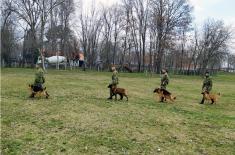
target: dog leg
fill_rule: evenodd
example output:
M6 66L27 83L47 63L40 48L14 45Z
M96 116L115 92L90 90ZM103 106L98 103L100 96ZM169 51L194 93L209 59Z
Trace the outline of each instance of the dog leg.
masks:
M115 94L115 100L117 100L117 94Z
M205 101L204 95L200 103L200 104L204 104L204 99Z
M124 99L123 98L123 94L119 94L120 96L120 100Z
M33 91L29 97L31 98L34 98L35 94Z
M46 90L45 92L46 98L47 100L49 96L50 96L47 92Z
M125 96L128 102L128 96L126 94Z

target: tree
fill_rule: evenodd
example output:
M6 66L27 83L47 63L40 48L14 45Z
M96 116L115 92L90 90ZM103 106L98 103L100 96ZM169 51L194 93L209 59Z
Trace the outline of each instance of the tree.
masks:
M170 44L169 44L172 37L173 36L175 35L176 31L175 31L177 28L184 27L190 24L192 20L191 17L191 11L192 9L189 4L188 1L184 0L151 0L151 17L156 27L157 37L156 45L157 49L157 53L155 59L156 59L155 63L157 72L159 73L162 67L162 60L166 49L169 48Z
M15 28L14 17L11 10L8 8L13 4L11 3L13 2L4 0L2 3L1 10L1 48L1 59L3 64L7 66L9 66L11 65L11 61L10 60L14 51L15 51L17 45L15 33Z
M30 36L31 46L30 49L29 47L27 53L24 53L24 55L32 55L30 56L25 58L26 60L27 61L31 63L32 66L33 64L33 52L34 54L38 47L38 42L36 33L37 27L40 21L40 8L36 0L11 0L6 4L8 9L17 15L20 20L25 24L28 30L28 31L25 32L29 32Z
M81 45L84 52L84 55L87 59L88 66L91 68L95 65L96 55L97 57L98 45L99 41L102 27L102 18L98 11L93 7L92 8L89 15L83 12L83 10L81 10L81 12L79 16L79 21L80 25L79 26L80 28L78 32Z
M201 68L200 72L203 74L207 68L209 64L213 64L213 62L220 63L225 57L227 53L228 44L231 38L232 34L232 33L229 27L225 27L223 21L219 20L208 19L204 24L203 28L202 32L203 31L202 39L200 42L200 44L202 52L200 56L201 60Z
M146 35L148 23L149 7L149 0L145 1L141 0L134 0L134 7L136 12L138 23L137 21L138 28L139 48L142 54L142 69L144 72L145 68L145 61L146 39ZM139 70L140 72L140 67Z

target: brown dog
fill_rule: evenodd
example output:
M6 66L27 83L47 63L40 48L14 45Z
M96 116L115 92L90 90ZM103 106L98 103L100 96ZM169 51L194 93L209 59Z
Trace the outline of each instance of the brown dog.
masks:
M41 88L33 85L32 84L28 84L30 85L28 86L30 91L31 91L31 93L30 98L39 97L45 96L47 99L49 96L49 95L46 90L46 86L45 88Z
M215 104L214 103L216 104L218 100L221 95L220 93L214 94L208 93L210 92L205 91L205 92L200 93L202 94L204 99L207 100L211 101L211 104Z
M159 98L160 102L161 101L162 97L164 101L169 100L173 102L174 102L174 101L176 98L177 97L173 97L171 93L164 89L158 88L156 88L156 90L155 88L153 92L158 94Z
M107 86L109 87L107 88L110 88L112 92L113 95L111 96L115 96L115 100L117 100L117 93L120 97L120 100L124 99L123 98L123 96L125 96L128 102L127 90L123 88L116 88L112 86L114 85L111 84Z

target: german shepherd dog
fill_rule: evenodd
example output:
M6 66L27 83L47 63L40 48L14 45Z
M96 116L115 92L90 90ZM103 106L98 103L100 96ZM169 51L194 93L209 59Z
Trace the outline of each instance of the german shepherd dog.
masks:
M206 91L205 91L200 94L202 94L204 99L212 102L210 103L213 104L215 103L216 104L218 100L221 95L220 93L214 94L212 94Z
M40 97L45 96L48 100L49 95L46 90L46 87L44 88L38 86L32 85L34 84L29 84L29 87L28 85L30 92L31 90L31 95L28 97L32 98L36 97Z
M168 91L164 89L160 88L155 88L157 89L154 89L153 93L157 93L159 97L159 100L162 101L164 100L165 101L169 100L173 102L175 102L173 101L177 98L175 97L173 97L171 93Z
M117 100L117 93L120 97L120 100L124 99L123 98L123 96L125 96L128 102L128 99L127 90L123 88L116 88L112 86L114 85L110 84L109 83L108 88L110 88L112 92L112 96L115 96L115 100Z

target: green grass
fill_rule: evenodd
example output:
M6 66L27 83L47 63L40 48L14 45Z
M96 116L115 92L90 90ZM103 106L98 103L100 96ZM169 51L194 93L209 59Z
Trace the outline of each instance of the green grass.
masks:
M202 105L198 104L201 99L201 85L203 78L196 76L171 76L170 83L168 90L178 97L175 103L159 103L153 93L153 89L158 86L160 79L158 74L150 78L142 74L119 73L120 87L126 88L129 93L129 101L110 101L106 100L109 93L107 86L110 81L111 73L95 72L69 71L63 71L49 70L46 76L46 86L48 91L51 96L48 100L43 98L39 99L29 99L28 83L32 83L35 70L29 69L11 69L3 68L1 75L1 145L2 154L111 154L191 154L219 154L235 154L235 74L219 74L212 78L214 83L213 92L220 92L222 95L217 105L210 105L209 103Z

